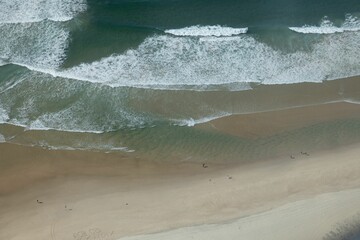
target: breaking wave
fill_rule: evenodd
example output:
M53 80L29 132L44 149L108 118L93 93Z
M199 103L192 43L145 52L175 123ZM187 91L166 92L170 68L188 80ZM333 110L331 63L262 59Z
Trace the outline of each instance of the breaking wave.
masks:
M212 26L202 26L196 25L198 26L194 26L177 29L173 29L165 30L165 33L171 34L177 36L195 36L199 37L214 36L218 37L231 36L247 33L248 29L249 28L238 28L226 27L218 25Z
M234 87L238 84L245 84L251 82L266 84L283 84L303 82L317 82L351 76L360 74L360 61L358 57L360 53L360 47L358 40L360 36L360 32L350 32L337 35L328 35L314 45L310 51L299 51L292 53L285 53L275 49L247 35L233 37L215 38L181 38L165 35L157 35L149 37L136 49L130 50L123 54L110 56L91 63L85 63L63 71L59 71L52 73L58 76L103 84L115 87L122 86L160 88L170 89L185 86L192 88L213 85L228 85Z
M326 34L341 33L349 31L360 31L360 19L351 15L346 15L345 21L342 25L338 27L326 17L323 18L320 24L320 26L312 26L306 25L302 27L290 27L289 29L296 32L300 33L309 34L307 33L314 34Z

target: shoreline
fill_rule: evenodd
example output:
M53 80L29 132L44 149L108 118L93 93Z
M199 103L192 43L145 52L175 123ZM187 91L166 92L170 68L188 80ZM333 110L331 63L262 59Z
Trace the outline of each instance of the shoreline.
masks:
M360 141L360 105L346 102L336 102L309 106L247 114L238 114L224 117L191 127L170 126L165 124L137 130L127 130L103 134L75 133L51 131L32 131L8 125L0 125L0 130L9 143L18 144L25 146L36 146L54 151L89 151L99 153L116 153L132 158L140 158L148 161L173 163L177 162L200 163L205 161L217 164L225 163L240 164L271 158L280 157L302 151L316 151L354 144Z
M195 127L206 130L211 130L240 137L252 138L269 136L286 131L290 131L324 122L334 121L344 119L360 119L360 104L352 103L344 101L334 102L295 107L276 110L242 114L235 114L218 118L205 123L200 124Z
M147 156L121 152L104 153L104 152L52 150L0 142L0 238L12 240L46 240L51 239L82 240L95 234L109 240L140 236L146 234L160 232L160 235L146 235L145 239L164 234L169 234L176 239L183 236L168 230L175 229L186 235L181 228L195 226L190 232L202 231L204 225L215 224L221 229L228 229L239 236L227 222L246 221L260 215L270 215L258 221L281 221L271 211L277 211L290 204L284 211L291 217L293 203L321 198L321 195L333 192L342 192L333 199L342 199L343 192L348 197L341 200L346 202L347 209L357 209L358 196L355 189L360 189L360 166L358 159L360 152L360 141L345 146L302 153L300 148L290 156L284 152L277 157L271 157L245 162L209 162L205 159L201 162L177 162L175 156L169 160L151 161ZM273 135L285 131L289 132L306 126L336 119L360 119L359 105L346 103L334 103L329 105L322 105L246 115L248 128L242 126L243 115L230 116L213 122L201 131L217 131L223 134L234 134L229 129L236 129L236 134L248 134L249 130L256 130L259 136ZM306 204L299 207L309 216L316 216L324 206L320 200L311 212L311 205ZM349 217L348 210L340 211L331 218L333 222L340 222ZM285 125L283 121L277 129L275 123L268 132L269 123L273 123L292 112ZM221 128L217 121L231 123L229 128ZM318 223L308 218L302 219L310 226ZM328 228L333 224L328 221L324 231L333 230ZM208 234L206 229L204 239L210 239ZM332 212L337 211L333 204ZM251 128L251 122L257 123ZM285 221L284 228L288 228ZM216 234L210 229L211 234Z
M14 191L6 191L6 186L10 185L9 178L13 174L23 174L20 163L15 164L13 169L2 169L1 182L6 184L0 186L0 226L3 226L0 237L7 239L37 239L74 239L74 235L94 229L100 229L103 234L111 234L112 239L143 234L166 231L183 227L213 224L254 215L300 200L313 198L320 194L351 189L360 188L360 166L356 157L360 154L360 144L331 151L313 153L309 156L298 156L294 159L280 159L239 166L222 166L210 165L205 169L198 164L167 165L141 162L131 163L122 159L107 159L104 164L92 162L94 159L83 159L81 164L68 163L64 168L55 174L34 180L25 179L28 187L18 188ZM25 169L33 174L40 169L40 173L49 173L48 169L41 169L45 164L37 165L32 168L26 165ZM27 147L20 147L14 149L19 153ZM40 150L48 157L48 150ZM355 206L348 203L350 209ZM49 233L57 237L50 238ZM38 205L37 200L44 202ZM337 159L344 159L340 163ZM25 149L27 154L30 149ZM340 217L337 221L343 221Z

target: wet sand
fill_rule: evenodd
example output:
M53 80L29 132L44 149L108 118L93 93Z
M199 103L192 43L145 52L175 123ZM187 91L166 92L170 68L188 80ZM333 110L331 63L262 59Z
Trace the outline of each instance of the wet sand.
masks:
M186 230L182 229L162 235L145 235L138 239L180 239L184 236L199 236L194 239L222 239L221 231L229 232L231 239L242 236L252 240L265 235L269 239L303 239L309 239L309 236L321 237L332 229L334 223L341 222L350 217L359 209L360 195L356 189L360 189L360 145L356 144L335 149L312 152L294 152L292 157L285 155L272 159L261 159L248 164L182 163L154 161L127 153L104 153L85 151L71 151L49 150L4 143L0 143L0 239L19 240L115 239L142 234L167 231L171 229L215 223L221 225L209 225L191 228ZM358 118L358 105L341 104L336 104L292 109L269 113L260 113L248 116L248 123L257 122L249 129L257 130L256 136L275 134L280 131L289 131L337 117L344 118ZM251 136L255 134L240 124L239 115L210 122L209 129L239 136ZM270 222L277 231L288 229L281 236L275 232L258 231L257 224L265 228ZM291 113L290 122L271 126L266 125L269 121L275 122ZM315 235L311 235L312 227L322 221L321 230ZM239 220L245 232L238 233L232 228ZM300 231L295 227L304 224L306 234L292 238ZM221 121L227 121L235 132L230 132ZM332 195L320 195L326 193L345 191ZM341 202L341 207L337 209L336 201ZM295 116L308 116L303 118ZM298 219L296 223L292 219Z
M252 138L268 136L316 124L323 122L328 122L343 119L360 119L360 104L356 104L345 102L338 102L336 103L331 103L316 105L293 108L248 114L241 114L233 115L217 119L197 126L199 128L219 131L228 134L248 138Z

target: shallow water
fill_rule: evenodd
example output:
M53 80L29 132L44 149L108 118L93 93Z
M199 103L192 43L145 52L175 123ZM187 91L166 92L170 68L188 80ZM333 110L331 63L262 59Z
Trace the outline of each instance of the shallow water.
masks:
M7 141L52 147L77 148L87 148L107 151L112 149L145 152L156 150L154 156L163 150L176 152L196 148L197 155L234 152L233 157L246 150L238 145L249 144L228 136L212 135L187 127L216 118L233 114L263 111L342 100L359 102L357 82L326 81L360 74L360 22L359 18L360 6L359 1L307 1L300 3L296 1L203 1L161 1L105 1L87 0L67 1L57 0L47 4L37 0L26 3L7 0L0 3L0 107L1 133ZM9 124L32 130L21 133L14 138L3 133ZM253 149L243 156L251 158Z

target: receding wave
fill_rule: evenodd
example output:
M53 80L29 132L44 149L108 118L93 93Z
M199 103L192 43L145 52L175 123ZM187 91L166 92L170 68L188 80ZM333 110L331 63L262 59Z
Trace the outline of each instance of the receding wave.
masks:
M86 0L53 0L49 1L39 0L4 0L0 2L0 23L15 23L38 22L47 19L54 21L67 21L73 18L77 14L81 12L86 10Z
M177 29L173 29L165 30L165 33L171 34L177 36L195 36L199 37L214 36L218 37L225 36L233 36L241 34L247 33L248 29L249 28L238 28L226 27L218 25L212 26L204 26L196 25L198 26L194 26Z
M108 87L99 87L81 81L77 81L62 79L55 79L44 74L20 68L5 81L1 81L0 90L3 90L0 95L0 123L5 123L24 127L30 130L57 130L75 132L89 132L96 133L109 132L123 128L139 127L150 122L153 118L147 117L146 113L137 112L128 106L129 97L126 89L117 89L113 91Z
M289 29L296 32L300 33L309 34L307 33L314 34L326 34L341 33L349 31L360 31L360 19L354 16L350 15L346 15L345 22L340 26L335 26L333 22L332 22L326 17L323 18L320 24L320 26L312 26L306 25L302 27L290 27Z
M224 113L219 113L215 115L212 115L204 117L197 119L192 118L179 120L174 119L173 122L175 122L175 125L182 126L186 126L191 127L200 124L212 121L213 120L228 116L232 115L232 113L222 112Z

